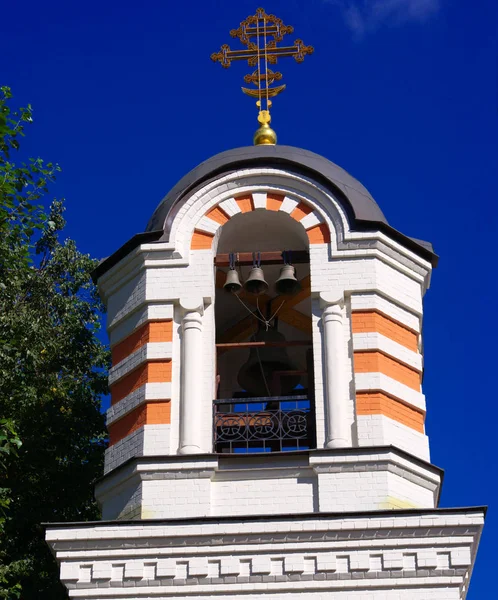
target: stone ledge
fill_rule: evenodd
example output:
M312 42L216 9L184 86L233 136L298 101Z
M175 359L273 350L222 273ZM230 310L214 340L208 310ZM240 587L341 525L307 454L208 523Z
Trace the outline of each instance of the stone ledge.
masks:
M61 565L61 578L70 591L71 597L100 598L108 597L133 599L188 594L208 597L212 594L257 593L264 596L284 591L297 600L303 592L347 589L356 592L364 590L448 587L460 588L470 576L484 519L484 508L360 513L346 517L335 515L294 515L285 521L262 516L257 523L249 523L242 517L238 522L207 518L213 525L199 527L198 522L139 522L132 525L105 522L86 527L73 524L72 528L52 526L47 531L47 540ZM464 590L459 597L465 598Z

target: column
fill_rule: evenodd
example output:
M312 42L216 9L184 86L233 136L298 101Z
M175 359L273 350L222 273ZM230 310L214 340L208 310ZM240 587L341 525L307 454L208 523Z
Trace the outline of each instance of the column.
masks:
M349 393L348 392L345 365L344 331L342 310L344 305L344 298L342 292L329 292L320 294L320 305L323 310L322 315L324 358L325 388L326 448L338 448L350 446L350 435L347 418Z
M180 433L179 454L195 454L200 452L201 422L203 391L203 358L202 321L204 306L201 298L185 298L180 300L180 305L183 310L182 327L182 351L181 374Z

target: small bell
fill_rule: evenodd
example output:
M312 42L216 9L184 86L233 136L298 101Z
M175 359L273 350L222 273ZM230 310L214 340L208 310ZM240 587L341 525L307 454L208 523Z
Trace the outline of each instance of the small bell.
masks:
M276 289L279 294L284 295L293 295L301 290L301 286L295 275L295 267L289 264L285 264L282 268L280 272L280 276L276 282Z
M263 269L260 267L253 267L250 272L249 276L246 281L244 285L245 290L249 293L257 295L261 295L267 291L269 287L267 282L265 281L264 276Z
M223 287L225 291L232 293L238 293L242 288L239 277L238 272L234 269L230 269L227 273L226 279L225 283Z

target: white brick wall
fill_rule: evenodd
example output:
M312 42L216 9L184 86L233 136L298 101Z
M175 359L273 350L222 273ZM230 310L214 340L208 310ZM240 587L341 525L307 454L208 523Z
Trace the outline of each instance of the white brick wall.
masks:
M108 328L113 327L125 317L139 307L144 302L146 293L146 273L142 272L126 283L114 294L107 299L107 324Z
M314 491L313 487L316 483L315 477L290 477L258 478L256 476L252 479L212 481L212 514L216 515L279 514L292 513L313 512Z
M191 478L169 479L165 481L143 481L142 518L183 518L205 516L210 515L210 480L202 477Z
M108 448L105 453L105 459L104 474L106 474L113 470L131 458L142 455L143 451L144 428L140 428Z
M154 450L162 444L168 446L168 426L146 426L142 454L154 455L154 459L144 460L112 475L99 486L97 496L105 504L112 495L111 489L118 489L121 481L130 477L130 469L136 471L143 482L143 505L145 518L184 518L211 515L245 515L326 512L369 511L390 508L433 508L437 501L440 479L439 472L413 460L398 451L386 448L352 451L325 450L307 455L303 454L257 457L219 457L200 463L161 458Z

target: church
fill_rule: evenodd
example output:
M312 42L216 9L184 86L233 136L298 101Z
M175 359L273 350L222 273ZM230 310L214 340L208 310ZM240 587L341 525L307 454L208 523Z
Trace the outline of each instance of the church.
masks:
M111 405L106 414L109 439L104 472L94 492L103 512L101 522L57 523L47 527L47 541L60 564L60 576L71 598L90 600L255 599L284 600L461 600L466 597L485 516L485 508L438 508L443 472L432 463L425 427L426 399L423 393L423 300L438 260L431 243L407 236L391 226L368 189L339 166L308 150L279 145L270 121L271 100L285 88L274 65L286 56L301 62L314 50L298 39L292 46L278 45L294 30L260 9L230 33L242 43L241 51L224 46L211 57L225 67L240 59L255 70L245 77L244 93L256 100L259 124L253 146L231 149L209 158L180 179L149 216L148 226L97 266L94 277L107 307L107 326L114 363L109 373Z

